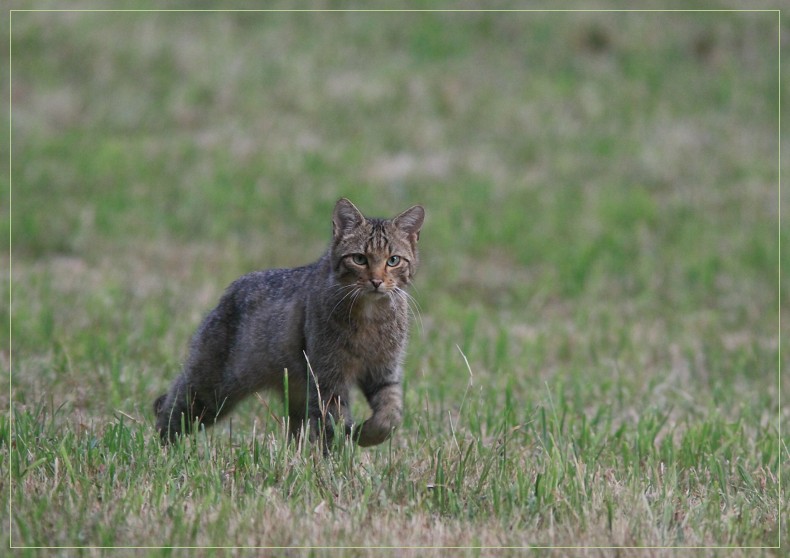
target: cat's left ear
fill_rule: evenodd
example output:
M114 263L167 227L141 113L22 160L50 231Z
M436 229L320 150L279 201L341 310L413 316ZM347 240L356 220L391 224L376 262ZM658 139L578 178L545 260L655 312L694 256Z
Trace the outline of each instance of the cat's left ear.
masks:
M420 232L425 216L425 212L422 206L415 205L402 213L393 219L393 224L399 229L411 236L413 235L415 241L419 239Z

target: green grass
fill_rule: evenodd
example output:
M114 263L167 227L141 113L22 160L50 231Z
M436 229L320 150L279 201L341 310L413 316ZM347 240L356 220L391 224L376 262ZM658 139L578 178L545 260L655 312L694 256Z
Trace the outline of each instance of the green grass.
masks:
M2 213L3 226L12 223L11 307L2 306L1 334L13 342L0 356L12 375L0 427L3 516L13 546L95 547L361 547L347 554L368 555L367 547L469 547L466 556L490 555L490 547L710 547L709 556L778 555L777 543L788 539L786 498L779 479L788 477L786 388L779 383L780 348L790 317L777 292L779 264L786 268L790 230L778 220L787 198L779 195L777 13L14 13L12 19L13 214ZM252 269L298 265L314 260L329 242L331 208L345 195L369 215L392 215L417 202L428 210L421 241L423 263L413 294L421 306L406 364L404 425L389 443L371 450L341 446L326 460L311 447L287 444L280 401L253 397L223 423L172 449L159 447L150 405L178 372L191 333L231 280ZM293 549L271 555L324 555L332 551ZM412 550L405 555L440 555L440 550Z

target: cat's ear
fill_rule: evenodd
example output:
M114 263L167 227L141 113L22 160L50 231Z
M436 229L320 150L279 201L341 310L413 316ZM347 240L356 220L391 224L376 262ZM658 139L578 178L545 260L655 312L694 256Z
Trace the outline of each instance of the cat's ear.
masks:
M336 203L333 215L333 235L336 239L344 233L355 229L364 223L365 218L359 210L346 198L342 198Z
M393 222L396 227L411 236L412 234L418 241L420 232L425 216L425 212L422 206L415 205L402 213L393 219Z

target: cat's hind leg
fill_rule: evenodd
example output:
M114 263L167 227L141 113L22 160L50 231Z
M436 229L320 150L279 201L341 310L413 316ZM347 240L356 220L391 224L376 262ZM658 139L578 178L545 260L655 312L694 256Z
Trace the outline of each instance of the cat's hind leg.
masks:
M217 398L207 397L200 394L187 383L182 375L174 383L169 392L157 398L154 403L154 411L157 417L156 426L163 443L172 442L180 435L190 433L196 424L210 426L219 418L228 411L230 406L224 407L223 402L213 401Z

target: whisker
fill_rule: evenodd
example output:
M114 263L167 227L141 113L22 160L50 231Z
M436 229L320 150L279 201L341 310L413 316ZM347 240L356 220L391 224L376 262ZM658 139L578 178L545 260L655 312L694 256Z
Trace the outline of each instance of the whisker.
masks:
M355 303L363 293L363 289L358 288L353 292L354 296L352 296L351 302L349 308L348 319L349 323L351 323L353 307Z
M344 294L344 296L338 301L330 312L328 318L330 318L336 309L341 305L344 300L350 296L354 295L356 291L355 291L358 287L352 284L353 285L347 285L339 287L340 288L336 287L341 293L343 289L348 289L348 292ZM353 299L352 301L352 307L353 305Z
M423 335L424 333L424 326L419 305L415 299L406 293L408 307L412 315L419 326L420 334Z
M422 309L417 299L408 292L402 289L400 289L407 298L416 308L420 313Z
M397 286L394 291L399 297L407 303L407 306L415 321L419 323L420 333L424 335L424 327L421 315L421 309L417 300L406 291Z
M329 288L329 292L332 293L341 292L345 289L351 290L350 289L356 288L356 285L352 283L352 284L343 285L343 284L334 285Z

